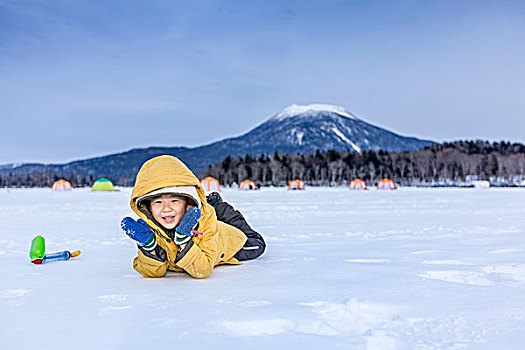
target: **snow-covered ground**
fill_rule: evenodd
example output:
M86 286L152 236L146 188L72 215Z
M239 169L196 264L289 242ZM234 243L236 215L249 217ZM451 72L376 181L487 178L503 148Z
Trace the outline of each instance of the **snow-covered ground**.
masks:
M300 349L522 349L525 343L525 189L401 189L397 191L378 191L354 192L344 188L309 188L302 192L273 188L254 192L223 190L223 197L243 212L251 224L265 236L269 247L262 258L237 266L219 266L208 279L197 280L183 274L173 274L161 279L146 279L134 271L131 264L136 252L134 244L119 228L121 218L132 214L128 205L130 188L112 193L92 192L88 189L76 189L71 192L57 193L47 189L0 189L0 349L47 349L56 346L78 349L134 349L138 348L203 349L283 349L287 346ZM38 266L30 264L28 253L31 241L39 233L46 238L47 252L81 249L81 256L66 262L52 262Z

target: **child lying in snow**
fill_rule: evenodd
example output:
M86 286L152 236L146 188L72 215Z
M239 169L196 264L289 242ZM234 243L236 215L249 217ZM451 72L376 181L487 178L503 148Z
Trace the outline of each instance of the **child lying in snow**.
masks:
M240 264L240 261L255 259L263 253L266 245L262 237L250 227L240 212L234 210L232 206L222 200L219 194L215 192L206 197L198 179L180 160L172 156L164 155L146 161L137 175L130 202L131 209L142 218L136 221L128 217L123 219L121 225L126 234L138 243L138 256L134 259L133 268L146 277L163 277L167 270L186 272L195 278L205 278L210 275L214 267L220 264Z

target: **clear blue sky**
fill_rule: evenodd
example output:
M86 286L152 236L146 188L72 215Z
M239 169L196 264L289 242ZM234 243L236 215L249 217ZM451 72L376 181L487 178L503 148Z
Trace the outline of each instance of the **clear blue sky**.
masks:
M368 122L402 134L440 141L476 138L525 142L525 2L521 1L222 1L146 1L76 0L0 1L0 163L36 161L58 163L154 145L171 146L196 146L245 133L290 104L325 103L339 105Z

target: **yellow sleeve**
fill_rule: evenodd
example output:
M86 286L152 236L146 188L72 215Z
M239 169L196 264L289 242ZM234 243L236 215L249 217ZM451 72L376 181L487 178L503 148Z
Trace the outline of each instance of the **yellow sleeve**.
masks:
M193 244L192 246L182 259L175 265L183 269L194 278L202 279L210 276L215 264L213 257L209 255L206 251L200 248L197 244Z
M144 277L155 278L163 277L166 273L168 266L168 262L166 261L164 262L148 257L141 252L143 251L138 250L138 256L134 259L133 263L133 267L137 272L141 273Z

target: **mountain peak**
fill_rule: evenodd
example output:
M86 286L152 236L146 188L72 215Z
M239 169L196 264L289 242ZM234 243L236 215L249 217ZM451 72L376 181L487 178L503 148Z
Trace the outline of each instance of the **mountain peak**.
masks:
M335 113L344 117L356 120L360 119L346 111L343 107L334 105L324 104L316 104L302 105L292 104L284 109L279 113L275 115L272 119L280 121L284 119L301 115L307 116L321 112L326 112Z

